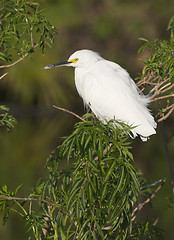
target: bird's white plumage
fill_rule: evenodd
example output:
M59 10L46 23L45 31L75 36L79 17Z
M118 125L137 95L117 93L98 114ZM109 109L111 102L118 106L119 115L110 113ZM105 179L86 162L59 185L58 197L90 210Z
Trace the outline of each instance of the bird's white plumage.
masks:
M148 109L147 106L150 100L147 96L138 93L139 90L134 82L129 75L126 70L125 70L117 64L106 60L101 57L96 53L90 50L79 50L70 56L69 60L78 58L78 61L69 65L75 67L75 82L78 93L83 98L84 104L89 106L96 116L98 118L103 121L113 119L120 120L129 125L136 127L131 130L135 138L139 134L142 140L146 140L150 135L155 134L156 123L153 118Z
M47 66L43 69L48 69L57 66L65 65L75 67L75 82L77 90L79 94L83 100L85 105L89 106L96 116L96 117L104 122L113 119L121 121L135 128L131 129L132 134L135 138L138 134L144 142L146 141L150 135L155 134L156 123L153 117L147 107L148 103L150 102L150 98L142 94L139 94L139 90L134 82L131 78L127 71L114 62L108 61L104 59L97 53L90 50L79 50L72 54L68 60L63 62L58 63Z

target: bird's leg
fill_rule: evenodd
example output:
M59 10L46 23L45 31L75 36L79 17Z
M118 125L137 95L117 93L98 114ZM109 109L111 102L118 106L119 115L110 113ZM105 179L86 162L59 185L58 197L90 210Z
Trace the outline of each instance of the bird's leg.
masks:
M95 121L98 120L96 116L93 112L90 107L91 106L90 102L88 106L86 106L87 114L90 113L92 113L93 118ZM88 120L88 119L87 118L87 120Z
M90 113L91 110L90 105L89 103L89 106L86 107L87 113Z

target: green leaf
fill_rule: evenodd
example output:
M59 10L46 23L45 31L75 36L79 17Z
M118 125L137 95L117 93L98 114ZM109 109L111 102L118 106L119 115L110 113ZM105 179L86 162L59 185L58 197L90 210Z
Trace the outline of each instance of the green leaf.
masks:
M102 187L101 197L101 201L103 201L107 193L107 189L108 185L106 182Z
M113 161L112 165L111 165L106 174L104 178L103 184L106 183L113 172L116 164L116 161Z
M147 39L143 38L139 38L137 39L145 42L149 42Z
M85 152L91 140L91 135L90 135L86 138L85 142L84 149Z
M81 238L83 231L87 224L90 220L91 219L87 219L83 224L78 234L79 237Z
M72 152L74 147L75 137L71 142L67 149L67 160L69 163L70 157L72 157Z
M2 188L2 190L5 192L3 193L7 193L8 192L7 187L5 184Z
M99 139L98 142L98 155L99 159L102 159L103 157L103 152L104 148L103 150L103 144L102 140Z
M9 217L10 211L8 211L4 214L3 221L3 225L5 225Z

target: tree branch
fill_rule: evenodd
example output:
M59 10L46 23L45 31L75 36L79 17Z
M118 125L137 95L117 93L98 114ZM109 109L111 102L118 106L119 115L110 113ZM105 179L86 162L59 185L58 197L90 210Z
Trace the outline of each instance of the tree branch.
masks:
M170 116L174 109L174 104L171 105L165 109L163 110L167 110L170 109L167 114L163 116L159 119L156 121L160 122L166 119Z
M2 68L6 68L11 67L15 65L26 58L29 54L30 53L26 53L23 57L21 57L16 61L11 64L7 65L4 65L0 66L0 70ZM38 46L38 42L34 47L31 48L34 49Z
M163 85L165 86L161 86L168 81L170 79L168 78L165 79L160 81L156 83L156 85L154 93L151 97L152 100L155 96L160 95L160 94L165 92L169 90L167 90L161 91L160 88L161 87L161 89L164 89L166 86L167 85L169 84Z
M142 203L139 204L133 211L131 217L132 217L131 220L134 221L136 217L136 216L141 209L154 198L157 192L161 189L163 185L166 181L166 177L159 186L154 192L151 196Z
M171 85L171 82L168 83L160 88L159 91L161 91L167 87Z
M143 186L142 188L141 186L141 191L142 191L149 188L154 186L159 183L163 181L161 178L160 180L158 180L151 184Z
M70 215L65 211L58 207L56 206L58 205L44 199L30 198L15 197L11 197L0 195L0 199L3 199L13 201L13 200L20 201L34 201L46 203L49 205L50 205L55 208L56 208L61 212L68 216L73 217Z
M84 122L85 122L85 119L84 119L78 115L73 112L68 110L64 108L63 108L53 105L53 107L57 109L70 114L74 116Z
M142 79L140 80L135 84L139 87L141 87L140 92L143 92L145 88L145 85L155 86L150 90L149 94L153 94L151 96L151 102L156 102L160 100L172 98L174 97L174 94L170 92L169 91L174 88L174 83L171 82L169 77L164 77L163 79L159 76L154 77L156 73L150 72ZM159 122L160 122L168 118L172 113L174 109L174 104L170 103L169 103L170 105L167 104L167 106L164 110L163 108L163 113L159 110L157 114L158 117L159 115L159 119L156 121ZM140 86L144 85L143 86L143 87ZM167 110L167 114L166 112ZM165 116L164 114L165 112Z
M163 99L167 98L174 97L174 94L170 94L168 95L157 97L151 100L151 102L152 102Z
M3 74L0 78L0 80L8 74L8 72L7 72Z

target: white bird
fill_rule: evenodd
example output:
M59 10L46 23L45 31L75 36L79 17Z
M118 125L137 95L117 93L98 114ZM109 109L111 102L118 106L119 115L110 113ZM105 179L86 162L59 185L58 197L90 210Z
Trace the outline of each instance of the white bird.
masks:
M104 122L108 121L112 119L118 120L130 126L135 127L131 130L133 137L140 136L143 141L145 141L152 135L156 133L155 129L157 125L147 106L150 101L150 97L139 93L140 91L130 76L127 71L117 64L113 62L104 59L97 53L91 50L79 50L74 53L70 56L68 60L47 66L42 69L50 69L50 68L63 65L64 66L71 66L75 68L75 83L77 90L79 94L82 98L85 105L89 106L98 119Z

